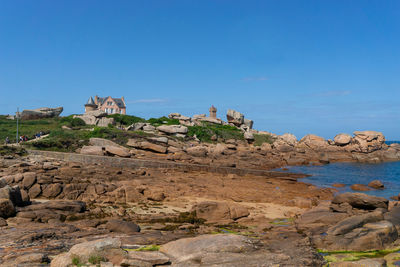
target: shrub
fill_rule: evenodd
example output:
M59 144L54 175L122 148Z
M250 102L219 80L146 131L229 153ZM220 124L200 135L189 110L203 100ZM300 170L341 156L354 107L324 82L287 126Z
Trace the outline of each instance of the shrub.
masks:
M88 260L89 263L96 265L96 264L100 264L100 262L105 261L107 260L103 257L98 255L91 255Z
M69 127L74 127L85 126L86 124L83 120L79 118L74 118L73 116L75 115L69 115L71 116L63 117L60 119L60 123Z
M243 132L239 129L233 126L229 125L221 125L202 122L204 123L200 126L190 126L188 127L189 131L188 130L188 135L193 137L195 135L200 141L205 142L212 142L211 138L215 135L217 138L221 138L225 140L230 139L242 140L244 139Z
M165 125L178 125L180 124L178 119L171 119L164 116L163 117L157 118L150 118L147 122L154 126L159 126L164 124Z
M274 142L274 138L270 135L266 134L254 134L254 145L256 146L260 146L264 143L272 144Z
M114 121L118 124L124 125L128 126L138 122L145 122L146 120L142 118L130 115L118 114L107 115L108 118L114 118Z

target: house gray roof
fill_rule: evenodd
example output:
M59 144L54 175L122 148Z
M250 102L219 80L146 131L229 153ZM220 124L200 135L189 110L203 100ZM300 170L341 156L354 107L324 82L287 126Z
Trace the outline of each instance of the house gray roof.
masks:
M92 97L90 97L87 102L87 105L95 105L95 103Z
M115 102L119 108L124 108L126 107L123 100L120 98L112 98ZM100 105L103 105L104 103L108 98L109 97L98 97L98 101Z

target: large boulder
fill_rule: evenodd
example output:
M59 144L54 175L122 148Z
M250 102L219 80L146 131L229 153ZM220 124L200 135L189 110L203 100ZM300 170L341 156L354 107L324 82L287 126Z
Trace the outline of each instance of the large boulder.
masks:
M179 125L161 125L156 128L158 131L169 134L187 134L188 130L189 129L185 126Z
M167 147L160 145L148 142L149 141L138 141L134 139L129 139L127 143L127 145L138 149L152 151L152 152L161 153L165 154L167 151Z
M110 155L122 157L130 157L130 150L124 147L118 146L105 146L105 152Z
M11 200L3 198L0 198L0 217L3 218L7 218L13 216L14 216L16 211L14 206Z
M382 149L383 146L385 141L385 138L381 132L371 131L355 131L353 141L354 145L353 146L353 150L357 152L369 153L378 150Z
M83 146L80 151L81 154L90 155L104 156L104 152L103 147L99 146Z
M37 119L50 118L57 117L62 113L63 109L63 107L54 108L42 107L44 108L40 108L31 110L23 110L21 114L21 119L24 120L33 120Z
M316 150L318 151L326 149L329 145L327 141L322 137L317 136L312 134L310 134L305 136L299 141L298 146L298 147L311 149L312 150Z
M297 139L295 135L288 133L286 133L277 137L273 144L273 148L281 152L287 152L295 150L294 149L294 147L297 143Z
M232 235L219 234L215 235L203 235L191 238L185 238L170 242L161 246L160 251L174 259L172 263L181 263L196 259L200 261L204 257L210 256L208 254L233 253L241 253L245 254L254 250L255 250L252 240L247 237L239 235ZM185 266L191 266L190 264Z
M338 250L359 251L380 250L385 249L391 246L393 242L397 240L398 234L396 227L391 222L383 220L379 220L381 216L375 216L374 212L366 214L351 217L330 228L325 236L322 236L320 241L316 241L318 246L328 250Z
M100 127L108 127L110 125L114 125L115 123L115 122L114 118L109 118L103 117L98 120L96 125Z
M196 147L191 147L186 149L186 152L190 155L196 157L205 157L207 154L207 148L202 146L194 146Z
M335 196L331 203L331 209L335 211L344 211L340 208L347 205L354 209L369 210L374 210L380 208L387 210L388 208L388 200L382 197L371 196L361 193L351 193L347 192L347 193L340 194Z
M127 234L133 234L139 232L140 232L140 227L136 224L132 222L125 221L119 220L109 220L106 224L106 228L112 232L115 232Z
M241 113L234 110L228 109L227 114L227 119L228 123L235 124L233 125L240 127L243 123L244 125L244 115Z
M223 202L206 201L198 204L193 207L193 209L196 213L197 217L205 220L209 223L229 223L235 220L244 217L248 217L249 213L248 209L242 206L236 204L228 205L227 203Z
M7 185L7 186L4 187L0 189L0 198L2 199L6 199L10 200L13 204L15 206L23 206L24 204L24 202L23 202L20 189L18 185L11 187Z
M342 133L340 134L339 134L334 137L334 141L336 145L342 146L347 145L351 142L352 138L352 136L348 134Z
M69 252L58 255L52 260L50 266L53 267L65 267L72 266L72 258L78 258L80 262L86 263L91 256L102 257L107 257L110 251L114 249L120 250L121 245L121 241L116 238L104 238L106 239L101 239L82 243L75 245L71 248Z

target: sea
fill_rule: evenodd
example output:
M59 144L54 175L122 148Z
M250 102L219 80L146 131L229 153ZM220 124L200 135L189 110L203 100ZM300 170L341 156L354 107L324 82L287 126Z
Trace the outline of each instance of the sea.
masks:
M380 190L371 189L371 191L361 192L371 195L384 197L389 199L390 197L399 195L400 191L400 161L395 162L376 163L333 163L321 166L296 166L288 167L288 172L302 173L311 175L310 177L299 179L301 181L313 184L319 187L332 187L332 184L337 183L345 184L346 186L342 188L336 188L339 192L337 193L350 192L355 192L349 188L353 184L363 184L367 185L371 180L381 180L386 189ZM390 141L386 144L396 143L400 143L400 141Z

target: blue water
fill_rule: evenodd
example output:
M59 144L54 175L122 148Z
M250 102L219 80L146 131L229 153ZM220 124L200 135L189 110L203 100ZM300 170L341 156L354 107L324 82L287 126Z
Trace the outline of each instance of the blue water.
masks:
M398 162L389 162L376 164L358 163L334 163L321 166L298 166L288 167L288 171L292 172L309 174L313 176L301 179L299 180L301 181L313 184L320 187L332 187L332 184L337 183L341 183L347 186L343 188L336 188L341 192L354 192L349 188L353 184L363 184L367 185L370 181L378 179L385 185L385 189L381 190L373 190L362 193L389 198L392 196L397 196L400 192L400 161Z

